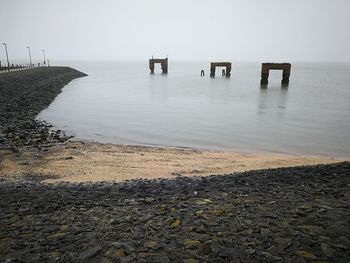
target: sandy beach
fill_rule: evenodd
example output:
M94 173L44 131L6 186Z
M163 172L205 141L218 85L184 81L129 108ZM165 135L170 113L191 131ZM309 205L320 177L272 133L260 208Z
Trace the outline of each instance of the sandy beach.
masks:
M45 181L51 183L60 181L75 182L120 181L136 179L174 178L178 176L203 176L262 169L332 163L343 161L339 159L260 153L247 153L216 151L176 148L136 146L106 144L102 144L85 141L76 141L72 140L61 144L53 144L43 148L44 150L38 153L36 148L23 148L20 155L9 152L1 152L0 176L12 179L32 174L36 175Z

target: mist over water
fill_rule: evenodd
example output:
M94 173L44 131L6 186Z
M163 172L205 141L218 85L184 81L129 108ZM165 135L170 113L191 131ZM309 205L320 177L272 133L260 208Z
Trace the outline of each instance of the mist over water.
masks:
M142 62L70 62L71 66L88 74L88 77L74 80L64 88L62 92L48 108L39 114L38 118L43 119L79 138L112 143L144 145L157 145L191 147L224 150L262 151L283 153L345 157L350 157L350 88L350 64L292 64L292 72L288 89L280 86L282 71L270 71L269 86L263 90L260 86L261 63L233 63L232 76L228 79L221 77L221 69L217 70L216 78L209 78L209 62L169 62L169 75L162 75L159 66L154 75L149 74L148 61ZM200 69L205 69L206 77L200 77Z

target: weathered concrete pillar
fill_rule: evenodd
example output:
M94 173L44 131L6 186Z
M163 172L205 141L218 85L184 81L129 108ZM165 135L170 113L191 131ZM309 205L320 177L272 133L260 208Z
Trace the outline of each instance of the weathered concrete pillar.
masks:
M151 73L151 74L155 74L154 73L155 64L157 63L161 64L162 73L165 74L169 73L168 72L168 58L164 59L157 59L151 58L153 59L149 59L149 66Z
M230 63L227 67L226 65L226 76L228 79L231 75L231 65Z
M215 77L216 66L217 67L224 67L226 68L226 72L225 70L222 70L222 76L230 77L231 76L231 72L232 64L231 62L211 62L210 67L210 75L211 77Z
M261 77L261 85L266 85L268 84L269 70L269 66L265 63L262 64Z
M210 70L210 77L215 77L215 68L216 70L215 66L211 65Z
M261 78L261 85L266 85L268 84L269 72L271 70L283 70L282 77L282 82L280 82L284 85L289 84L289 80L291 69L291 64L289 63L262 63Z
M163 74L167 74L168 72L168 58L164 59L161 63L162 71Z
M261 80L260 84L263 85L268 85L268 78L269 74L262 74L261 76Z
M154 64L153 59L150 59L149 62L149 68L151 72L151 74L154 74Z
M282 80L282 84L289 84L290 70L291 69L285 69L284 71L283 69Z

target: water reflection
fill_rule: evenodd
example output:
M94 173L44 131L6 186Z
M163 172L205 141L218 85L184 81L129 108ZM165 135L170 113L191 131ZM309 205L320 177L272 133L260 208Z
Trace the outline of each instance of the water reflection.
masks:
M268 88L265 86L261 87L258 99L258 106L257 113L261 115L272 112L277 113L281 115L283 115L287 107L288 95L288 88L284 84L281 88L277 86L271 86Z
M232 101L231 97L234 90L234 86L231 86L230 79L230 78L223 77L219 79L210 79L209 84L209 96L210 102L215 104L216 103L228 104L228 103L232 102Z
M157 75L153 74L150 74L149 80L147 86L142 88L148 88L149 90L150 102L153 103L159 101L167 101L169 97L168 90L168 76L165 74L161 74Z

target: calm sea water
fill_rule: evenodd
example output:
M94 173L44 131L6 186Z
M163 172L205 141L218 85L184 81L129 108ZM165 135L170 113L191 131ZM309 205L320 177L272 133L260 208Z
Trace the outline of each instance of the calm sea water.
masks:
M350 64L293 64L289 88L281 88L281 71L271 71L268 88L264 89L260 88L260 63L233 63L232 77L228 79L221 77L221 70L217 70L217 78L209 78L209 63L189 62L169 62L169 75L162 75L159 67L154 75L149 75L148 62L145 62L69 62L64 63L88 74L88 77L77 79L68 84L48 108L40 113L38 118L43 119L79 138L105 142L127 144L176 146L228 150L260 151L308 155L319 155L341 157L350 157ZM206 77L200 77L200 69L205 69Z

